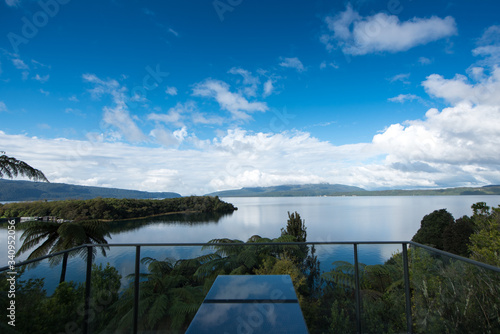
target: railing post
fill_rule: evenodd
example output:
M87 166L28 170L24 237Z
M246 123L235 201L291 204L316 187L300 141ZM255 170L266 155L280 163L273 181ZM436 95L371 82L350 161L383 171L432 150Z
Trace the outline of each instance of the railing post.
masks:
M410 283L409 274L408 255L407 248L407 244L403 242L402 246L403 254L403 262L404 276L405 286L406 308L406 313L407 329L407 333L413 333L411 307Z
M84 304L83 331L84 334L89 334L89 313L91 294L91 280L92 262L93 254L92 250L92 246L87 246L87 262L86 275Z
M358 334L361 334L361 299L360 290L359 269L358 255L357 246L359 246L355 243L353 243L354 249L354 258L355 280L355 287L356 309L356 330Z
M139 294L140 264L140 246L136 246L135 270L134 287L134 299L133 320L133 334L136 334L138 331L138 322Z

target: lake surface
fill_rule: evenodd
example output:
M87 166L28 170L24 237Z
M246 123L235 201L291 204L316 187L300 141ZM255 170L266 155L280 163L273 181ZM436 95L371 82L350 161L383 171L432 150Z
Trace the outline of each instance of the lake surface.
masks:
M145 220L114 223L109 243L177 243L206 242L212 239L224 238L237 239L244 241L254 235L271 238L280 237L281 229L286 226L289 212L298 212L307 226L307 241L409 241L419 228L423 217L435 210L446 209L456 218L466 215L472 215L471 205L477 202L485 202L490 206L497 207L500 203L500 196L477 196L351 197L294 197L250 198L238 197L221 199L234 204L239 209L232 214L219 217L204 217L196 216L187 223L183 216L168 216ZM135 247L121 247L109 249L107 257L97 256L97 263L109 263L118 268L123 277L133 272ZM141 257L148 256L159 259L170 257L177 259L196 256L202 253L199 247L179 247L166 250L165 247L146 247L141 248ZM378 246L360 245L360 262L368 264L383 263L395 252L400 251L400 247L395 245ZM337 260L353 261L352 246L317 246L317 256L324 265ZM68 279L80 280L84 275L84 263L77 257L69 262ZM4 227L0 232L5 236L0 239L1 258L3 265L7 265L7 232ZM60 270L50 270L48 264L37 267L37 271L43 271L43 275L53 276L56 280ZM18 262L27 257L23 255L15 260ZM20 237L21 231L16 235Z
M234 204L239 209L232 214L222 217L217 221L188 225L175 221L159 221L136 230L113 233L110 243L144 243L193 242L206 242L215 238L239 239L245 241L253 235L272 238L278 237L282 227L286 226L288 217L287 212L297 211L306 224L308 241L409 241L420 227L420 222L425 215L439 209L446 209L456 218L466 215L472 215L471 204L482 201L494 207L500 204L500 196L424 196L404 197L293 197L249 198L237 197L220 199Z

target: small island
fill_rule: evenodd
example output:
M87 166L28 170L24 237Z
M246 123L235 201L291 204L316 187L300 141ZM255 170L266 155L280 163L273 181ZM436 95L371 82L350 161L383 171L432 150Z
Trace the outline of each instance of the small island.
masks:
M105 220L109 221L140 218L177 213L231 213L238 209L231 204L223 201L216 196L191 196L187 197L160 199L132 199L98 198L83 200L41 201L11 203L0 205L0 217L45 217L47 216L61 218L67 220Z

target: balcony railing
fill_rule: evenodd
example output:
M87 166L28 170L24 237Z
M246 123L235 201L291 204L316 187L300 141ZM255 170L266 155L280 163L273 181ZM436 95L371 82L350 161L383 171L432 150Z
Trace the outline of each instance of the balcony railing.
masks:
M412 242L337 242L273 243L256 242L238 243L194 243L85 245L37 259L16 264L15 268L1 267L2 309L6 310L15 299L14 314L16 327L2 323L1 333L184 333L216 277L221 274L291 275L292 280L310 333L496 333L500 327L500 268L484 264ZM240 328L255 329L259 322L252 318L247 319L242 314ZM101 247L105 247L106 257L101 254ZM7 280L14 276L17 281Z

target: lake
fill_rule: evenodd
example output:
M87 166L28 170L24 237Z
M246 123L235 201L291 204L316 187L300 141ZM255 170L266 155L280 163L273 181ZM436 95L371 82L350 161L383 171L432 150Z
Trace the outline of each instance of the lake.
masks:
M194 216L188 223L180 216L167 216L146 220L119 222L112 225L121 227L113 230L109 243L175 243L206 242L212 239L221 238L239 239L245 241L253 235L272 238L278 237L288 218L287 213L297 211L305 222L307 229L307 241L409 241L419 228L423 217L435 210L446 209L456 218L472 214L471 205L481 201L495 207L500 204L500 196L478 196L350 197L247 197L221 198L225 201L232 203L239 209L233 213L220 217L206 217ZM101 263L111 262L125 276L133 272L133 258L136 252L132 246L124 248L111 248L106 258L99 256L96 262ZM401 248L395 245L381 246L366 246L360 247L360 261L369 264L382 263ZM166 257L183 258L200 254L200 247L178 247L167 251L164 247L142 247L141 255L162 259ZM318 258L325 264L337 260L352 261L352 246L322 246L317 248ZM85 267L81 260L74 258L68 268L68 279L81 279ZM2 252L2 263L7 264L7 244L6 229L2 229L4 236L0 241ZM44 270L44 276L48 273L48 266L40 266L38 270ZM57 277L59 270L52 270L51 276ZM26 257L24 254L17 262Z
M466 215L472 215L471 205L482 200L492 207L500 204L500 196L442 196L382 197L237 197L220 199L235 205L239 209L232 214L221 217L216 221L187 225L177 221L158 221L137 230L113 233L110 243L156 243L183 242L206 242L211 239L218 238L239 239L245 241L253 235L272 238L279 237L281 228L286 226L288 217L287 212L297 211L305 222L307 229L307 241L409 241L419 228L423 217L435 210L446 208L456 218Z

